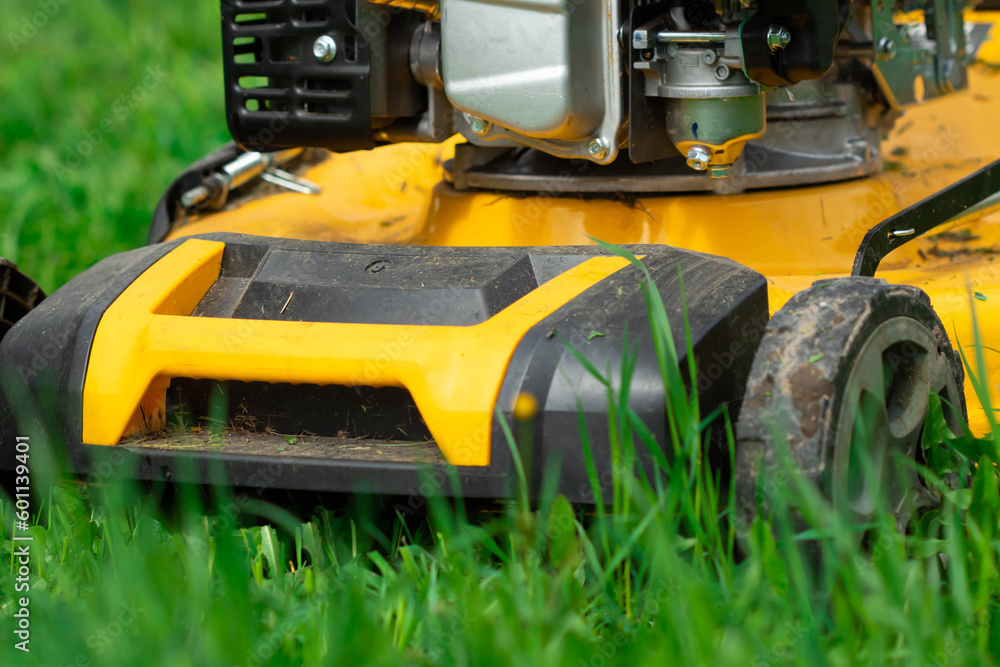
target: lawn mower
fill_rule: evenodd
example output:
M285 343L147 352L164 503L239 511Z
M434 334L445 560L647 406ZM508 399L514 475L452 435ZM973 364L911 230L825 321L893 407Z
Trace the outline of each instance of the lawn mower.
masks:
M529 493L538 496L549 479L571 502L594 502L594 485L611 488L616 446L609 393L669 458L671 371L698 397L714 464L727 469L742 508L754 514L782 449L836 506L865 519L887 498L900 513L933 501L934 491L898 459L926 457L925 424L933 407L952 431L987 432L991 421L958 352L973 356L975 303L986 370L1000 372L997 264L1000 196L1000 35L990 31L1000 14L956 0L668 0L223 0L221 16L226 119L234 141L191 166L170 185L154 211L147 246L105 258L46 298L8 263L0 363L3 467L13 469L16 436L59 441L75 473L100 477L110 461L135 478L296 490L505 498L517 493L516 470L523 463ZM645 298L652 283L663 300L670 335L656 337ZM726 422L735 425L734 466L731 461ZM643 266L612 249L626 248Z

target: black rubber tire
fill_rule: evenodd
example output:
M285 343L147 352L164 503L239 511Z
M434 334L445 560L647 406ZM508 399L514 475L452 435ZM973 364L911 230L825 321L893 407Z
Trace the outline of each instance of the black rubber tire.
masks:
M11 327L45 298L44 292L29 278L19 271L13 262L0 257L0 340Z
M14 263L0 256L0 341L17 322L47 297L35 282L19 271ZM7 432L5 419L9 419L2 385L0 386L0 434ZM0 486L9 491L13 490L14 477L12 472L0 469ZM14 448L14 443L0 442L0 450L5 447ZM0 461L5 460L2 451L0 451Z
M743 533L758 512L768 513L768 496L776 490L761 481L761 472L777 475L778 446L787 447L790 462L837 506L839 501L849 504L852 480L844 479L844 469L845 453L835 451L854 435L838 435L842 429L841 417L854 415L846 404L848 391L855 397L858 376L873 377L871 358L878 349L872 339L891 340L882 332L899 330L924 343L911 342L909 346L887 348L878 371L885 404L887 446L864 440L872 459L889 454L888 448L895 446L892 416L912 407L898 408L886 394L897 394L907 373L922 383L924 375L935 378L926 383L941 396L947 422L952 429L959 432L966 417L963 366L925 292L915 287L888 284L875 278L846 278L820 281L792 298L770 321L754 360L737 426L736 459L734 478L738 525ZM906 428L918 419L921 430L927 410L925 393L921 413L919 390L914 389L912 413L906 412ZM888 351L893 376L885 378ZM892 491L884 482L876 495ZM863 353L868 361L863 368L858 367ZM776 441L782 432L788 445Z

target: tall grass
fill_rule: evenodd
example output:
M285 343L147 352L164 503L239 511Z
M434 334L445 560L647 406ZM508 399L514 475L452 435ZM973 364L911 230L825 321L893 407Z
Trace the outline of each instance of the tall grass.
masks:
M952 475L959 488L942 484L944 503L901 534L893 517L882 514L872 526L853 526L841 519L793 469L772 497L772 513L753 522L742 558L734 544L733 500L707 464L703 446L707 421L675 372L677 355L659 295L646 277L650 322L669 387L667 408L672 434L667 457L626 405L634 357L625 349L620 377L610 378L591 366L607 387L615 470L612 496L595 508L575 508L559 495L486 507L436 499L417 515L397 499L354 497L343 508L315 510L302 519L250 496L219 489L209 499L186 487L166 509L159 488L143 491L117 479L100 486L52 483L36 520L31 571L32 654L16 653L10 632L0 632L3 664L304 664L779 664L981 664L998 654L1000 482L996 441L947 432L939 405L934 405L925 440L937 452L924 474L933 481ZM0 581L0 616L9 628L15 594L11 575ZM805 541L819 545L824 571L814 573L799 547ZM651 474L637 465L640 451L652 452L657 465ZM10 568L12 542L0 545L0 561ZM12 524L11 504L3 502L4 529ZM791 520L791 507L806 518L805 530ZM870 536L863 545L855 536L864 528ZM591 445L583 432L582 453Z

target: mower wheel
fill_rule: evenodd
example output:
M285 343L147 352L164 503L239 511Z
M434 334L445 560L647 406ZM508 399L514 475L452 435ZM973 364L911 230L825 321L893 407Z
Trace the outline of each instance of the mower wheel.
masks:
M0 340L17 321L31 310L45 298L44 292L29 278L19 271L13 262L0 257Z
M892 285L875 278L848 278L820 281L792 298L771 320L754 359L737 428L735 494L743 531L758 512L767 513L775 494L789 481L787 469L778 464L784 457L829 499L835 509L859 525L870 524L881 502L902 531L915 511L940 503L940 493L924 484L912 466L899 463L902 457L923 462L922 437L932 392L940 397L946 423L953 432L961 433L965 416L962 364L926 294L916 287Z

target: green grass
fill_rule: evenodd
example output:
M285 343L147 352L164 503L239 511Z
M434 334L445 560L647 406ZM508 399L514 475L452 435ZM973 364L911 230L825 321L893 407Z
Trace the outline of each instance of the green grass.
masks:
M633 358L626 350L619 383L591 368L607 385L615 476L609 511L582 511L550 493L531 506L524 497L486 512L440 500L353 497L349 506L311 511L302 517L254 497L217 490L207 502L197 490L181 488L179 500L165 502L158 487L148 494L109 476L90 486L45 481L40 462L46 455L45 442L31 441L34 489L46 489L34 524L28 593L16 591L15 542L0 542L0 609L3 664L138 664L178 665L473 664L591 665L624 664L985 664L1000 656L1000 541L1000 440L947 434L939 404L932 412L926 442L939 450L925 474L931 481L953 472L962 482L957 489L942 485L944 506L928 512L904 535L884 513L868 527L842 520L792 468L770 498L773 514L748 526L744 558L737 555L732 493L719 485L705 459L702 415L675 376L676 358L663 308L654 288L648 295L650 318L669 388L666 406L674 438L651 477L635 464L640 448L658 447L626 405ZM17 598L30 594L32 654L17 654L10 630ZM978 391L985 387L981 365L968 365ZM0 522L14 524L10 501L0 506ZM808 525L792 532L794 506ZM800 549L807 542L820 547L818 560ZM855 538L862 530L870 532L867 547Z
M0 256L12 259L49 292L104 256L144 244L153 209L166 187L183 168L229 138L223 114L219 5L211 0L168 2L95 0L75 1L7 0L0 35L0 247Z
M110 478L97 486L47 483L35 473L36 515L30 572L31 654L15 651L13 630L18 597L12 503L0 502L0 664L78 665L501 664L596 666L611 664L983 664L1000 657L1000 500L997 467L1000 439L954 438L949 454L934 462L936 473L958 470L965 483L905 536L884 516L874 526L869 551L856 546L856 527L841 520L792 473L774 497L772 523L756 522L749 531L747 557L737 556L732 498L704 464L701 410L680 388L662 312L653 294L649 304L668 383L672 441L653 479L635 473L636 451L652 444L626 406L628 383L608 383L616 472L609 514L586 513L551 495L538 505L506 504L499 513L417 498L390 500L358 496L346 507L293 514L255 498L220 491L209 502L187 489L174 504ZM69 1L14 55L8 38L41 4L17 0L5 4L0 120L0 253L17 261L49 291L110 252L140 245L157 198L178 170L227 138L222 118L217 8L214 2ZM126 118L116 118L114 100L141 84L150 64L169 73ZM57 174L83 139L109 117L117 124L73 170ZM820 540L825 568L814 577L799 550L804 537ZM811 528L797 535L790 530L790 504L804 509ZM32 464L39 462L45 443L33 442ZM980 366L972 366L981 390L987 381Z

